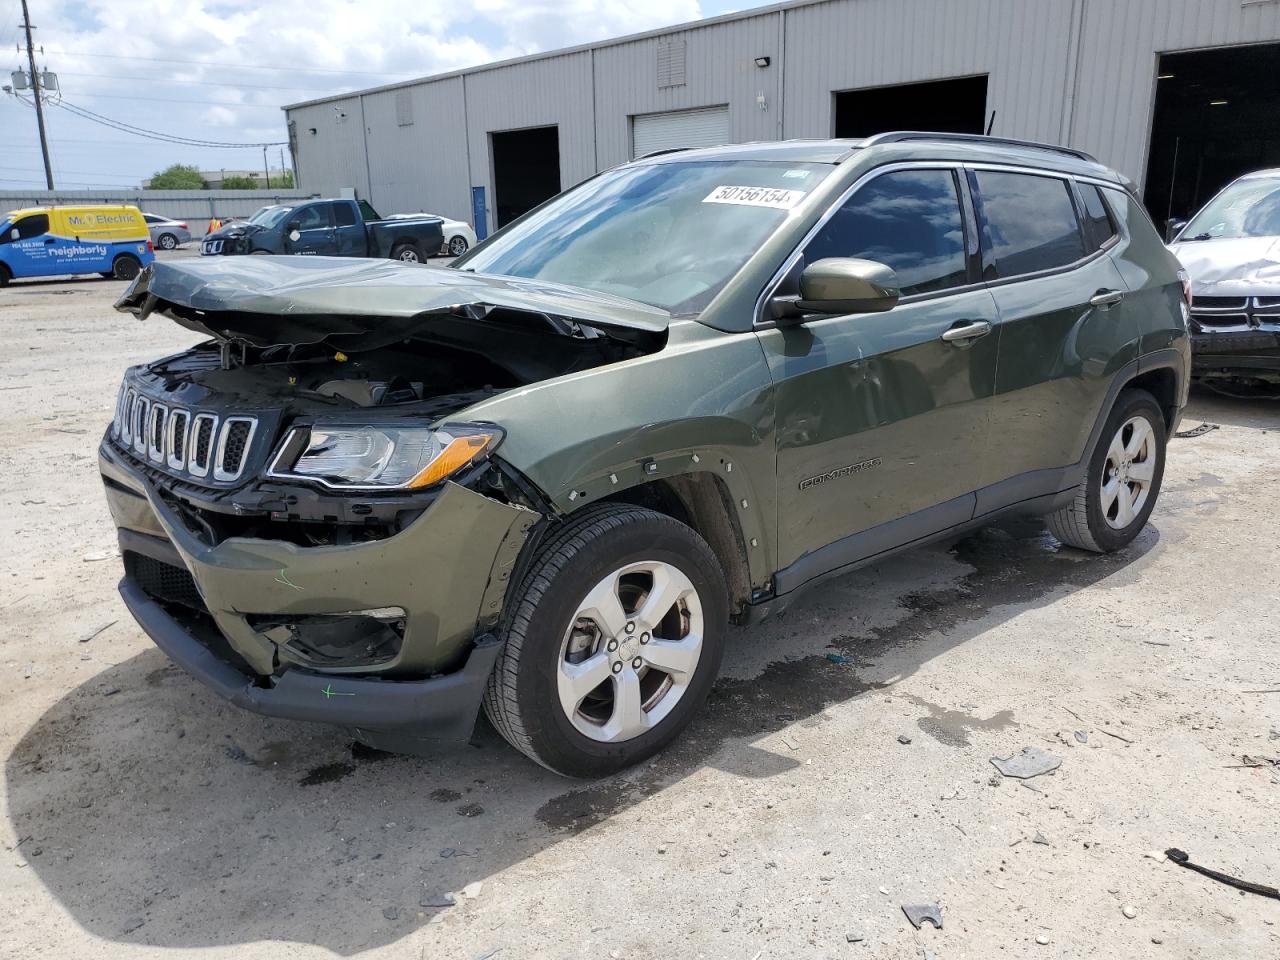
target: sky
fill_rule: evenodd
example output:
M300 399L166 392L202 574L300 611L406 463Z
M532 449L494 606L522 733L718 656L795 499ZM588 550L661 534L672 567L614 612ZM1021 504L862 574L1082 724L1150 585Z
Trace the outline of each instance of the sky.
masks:
M324 0L29 0L39 67L57 73L65 106L51 105L45 109L56 187L69 189L134 187L171 163L189 163L205 170L262 169L262 147L222 149L171 144L129 135L71 112L73 107L151 131L228 144L287 140L281 105L708 17L755 5L749 0ZM45 187L34 108L0 92L0 190ZM19 0L0 0L0 74L26 67ZM268 149L271 168L280 167L280 147Z

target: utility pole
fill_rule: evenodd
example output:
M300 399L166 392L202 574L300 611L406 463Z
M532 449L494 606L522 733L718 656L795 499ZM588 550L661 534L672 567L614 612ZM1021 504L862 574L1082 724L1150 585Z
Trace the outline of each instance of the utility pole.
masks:
M54 190L54 184L44 117L40 81L35 60L32 33L33 27L30 21L27 0L21 0L28 58L31 79L47 184L49 191Z
M270 186L270 182L268 162L268 147L264 143L263 149L264 175L266 186L269 190Z

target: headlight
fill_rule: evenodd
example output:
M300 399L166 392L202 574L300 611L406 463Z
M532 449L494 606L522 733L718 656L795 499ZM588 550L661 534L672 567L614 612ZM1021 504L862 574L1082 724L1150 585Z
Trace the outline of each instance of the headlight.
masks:
M290 433L268 472L271 476L313 480L329 487L384 490L424 488L440 481L476 461L500 442L503 432L491 425L449 424L440 429L395 426L349 425L317 425L310 428L296 428Z

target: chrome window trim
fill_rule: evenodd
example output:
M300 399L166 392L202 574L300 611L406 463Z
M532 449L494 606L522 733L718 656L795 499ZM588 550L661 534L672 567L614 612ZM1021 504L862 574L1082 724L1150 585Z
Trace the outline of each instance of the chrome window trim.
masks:
M171 411L166 428L165 442L166 464L172 469L180 471L186 471L186 456L190 438L191 412L183 408L176 408ZM175 442L176 426L180 419L184 422L183 439L180 450L175 449Z
M190 452L187 469L188 473L195 477L203 478L209 475L215 452L219 422L218 418L215 414L207 413L200 413L193 417L189 429L191 438L198 436L199 424L206 420L211 423L210 432L210 439L205 463L201 466L196 459L196 449L194 439L189 439L188 448Z
M154 463L163 463L165 459L165 450L166 432L168 428L168 417L169 409L167 405L158 401L153 402L148 416L145 442L147 458ZM154 441L158 418L164 418L160 421L161 431L160 445L156 445Z
M774 294L781 281L794 266L807 246L821 229L829 222L854 192L865 184L882 175L905 170L942 169L952 171L962 170L964 165L961 161L940 160L890 162L867 171L850 185L830 203L827 209L800 240L764 287L755 304L753 330L776 328L776 322L764 316L765 307ZM916 294L899 302L914 302L925 298L949 295L967 289L981 287L978 283L926 294ZM961 204L960 209L963 217L964 210Z
M245 463L249 460L250 447L255 436L258 422L255 417L234 415L226 417L218 431L216 449L212 463L214 479L218 481L231 481L237 479L243 472ZM223 467L223 459L230 432L231 426L237 423L248 423L249 431L244 443L243 453L234 471L226 471Z

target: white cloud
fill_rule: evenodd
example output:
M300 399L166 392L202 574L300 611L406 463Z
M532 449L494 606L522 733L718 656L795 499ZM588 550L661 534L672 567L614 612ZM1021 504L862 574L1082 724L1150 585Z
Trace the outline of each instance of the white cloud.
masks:
M422 0L409 3L386 0L276 0L43 0L36 19L46 51L43 64L60 74L63 95L70 103L141 127L186 136L239 142L285 139L282 104L691 20L702 15L700 0ZM56 173L64 183L120 187L138 181L174 161L214 168L253 163L253 150L213 151L135 139L56 109L48 111ZM21 177L31 186L42 180L35 126L30 109L10 99L0 100L0 126L16 134L0 164L0 189L13 189ZM0 43L12 31L0 25Z

